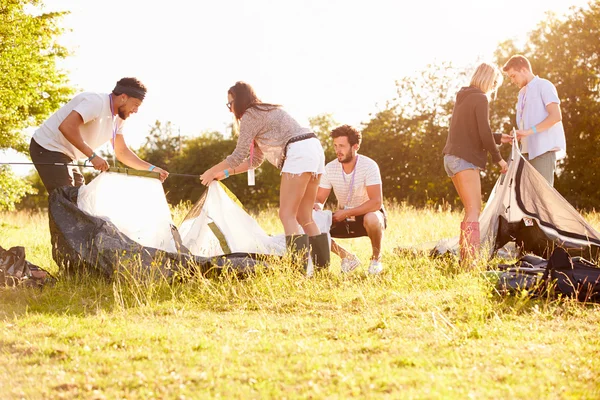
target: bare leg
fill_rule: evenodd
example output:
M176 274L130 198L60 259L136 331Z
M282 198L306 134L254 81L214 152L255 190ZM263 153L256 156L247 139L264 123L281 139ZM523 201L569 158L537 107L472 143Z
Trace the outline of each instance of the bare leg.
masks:
M320 180L320 175L315 176L311 173L304 173L301 175L308 175L310 179L307 184L296 215L296 219L306 234L310 236L315 236L321 233L313 218L313 207L315 202Z
M363 226L364 226L372 245L372 260L380 261L380 253L384 230L384 224L383 215L379 212L370 212L364 215Z
M280 207L279 214L286 235L300 234L298 224L303 225L304 232L310 236L314 236L321 233L312 219L312 208L314 204L319 183L319 178L314 178L312 173L307 172L302 174L295 174L283 173L281 178L280 197Z
M461 225L460 242L460 257L462 266L470 269L473 265L471 260L478 255L480 245L479 218L481 207L481 188L479 171L471 169L462 171L455 175L452 180L458 192L465 209L465 214Z
M465 209L465 214L463 222L478 222L481 209L481 187L479 170L469 169L460 172L451 178Z
M342 259L348 257L351 253L345 249L340 245L332 239L331 242L331 251L337 255Z

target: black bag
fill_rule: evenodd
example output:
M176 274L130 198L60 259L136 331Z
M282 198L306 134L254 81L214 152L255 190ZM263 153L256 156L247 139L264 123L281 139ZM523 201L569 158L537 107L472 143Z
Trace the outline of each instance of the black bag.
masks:
M546 269L548 261L540 257L533 255L526 255L520 259L514 264L499 264L497 273L495 273L498 278L496 286L499 292L503 293L512 292L520 292L524 290L528 291L530 295L537 295L545 287L543 279Z
M556 248L549 259L547 268L543 278L547 284L554 282L555 286L554 288L555 292L582 302L600 302L600 268L589 261L579 257L571 257L563 248Z
M28 262L25 257L25 248L20 246L16 246L6 250L0 247L0 286L17 286L22 285L27 286L40 287L50 282L54 282L55 278L45 270Z
M541 295L551 290L552 294L576 299L582 302L600 302L600 267L581 257L571 257L564 248L556 247L548 260L535 256L529 255L522 258L514 264L508 265L499 264L497 273L498 279L496 287L501 293L527 291L533 296Z

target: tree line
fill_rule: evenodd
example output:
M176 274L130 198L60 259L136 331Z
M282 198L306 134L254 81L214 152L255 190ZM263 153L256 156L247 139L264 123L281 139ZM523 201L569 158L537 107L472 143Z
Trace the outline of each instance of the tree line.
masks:
M597 183L596 172L600 166L600 93L600 0L596 0L560 18L550 15L530 33L524 45L520 46L511 39L499 44L494 56L495 62L501 67L512 54L523 54L530 59L535 74L552 81L558 89L567 141L567 157L560 162L555 188L577 208L595 208L600 202L600 187ZM442 154L457 90L469 83L470 71L447 63L428 65L420 74L402 78L396 82L396 96L388 101L382 109L372 115L362 124L363 142L360 152L376 160L382 172L384 198L417 206L445 203L457 204L457 195L443 169ZM196 137L181 137L174 133L171 124L157 121L139 151L143 158L170 171L198 175L230 154L236 146L235 129L228 138L217 132L208 132ZM266 165L257 170L256 186L248 187L245 175L230 177L225 183L249 208L260 208L278 204L279 172L273 167ZM507 79L490 105L491 126L494 131L508 133L515 125L515 107L518 90ZM204 189L197 180L171 176L164 185L168 200L172 205L184 201L196 201ZM328 134L337 124L329 114L323 114L310 119L310 124L325 146L327 162L335 157ZM56 108L68 93L60 74L45 78L55 80L58 91L52 95L53 103L45 105L42 114ZM491 163L483 173L482 186L485 195L490 192L498 176L498 169ZM15 132L22 127L23 117L10 122L0 117L0 132ZM0 138L0 148L13 147L24 149L13 134L8 142ZM44 197L29 194L23 203L28 207L40 205ZM5 110L12 104L0 96L0 110ZM4 71L2 60L4 50L0 46L0 68ZM506 145L501 151L505 157L510 150ZM35 76L27 75L27 79L36 80Z

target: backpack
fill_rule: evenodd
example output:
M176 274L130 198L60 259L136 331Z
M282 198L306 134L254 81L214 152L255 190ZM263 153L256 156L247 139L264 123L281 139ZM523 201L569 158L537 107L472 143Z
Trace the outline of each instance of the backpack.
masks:
M514 292L526 290L532 296L540 295L550 290L553 294L576 299L582 302L600 302L600 268L591 262L581 257L571 257L564 248L556 247L548 260L535 256L527 255L511 265L498 265L499 270L495 274L499 277L496 286L500 293Z
M555 282L554 291L567 297L574 298L582 302L600 302L600 268L589 261L581 257L571 257L564 248L556 248L553 252L549 259L545 274L542 279L547 283Z
M0 287L5 286L11 287L16 286L40 287L48 283L54 283L56 280L50 273L39 267L28 262L25 257L25 248L20 246L16 246L6 250L0 247Z
M496 286L497 290L501 293L512 293L516 292L527 291L531 296L538 295L545 287L543 279L548 262L546 259L533 255L525 255L513 264L500 264L497 266L498 270L489 274L498 278Z

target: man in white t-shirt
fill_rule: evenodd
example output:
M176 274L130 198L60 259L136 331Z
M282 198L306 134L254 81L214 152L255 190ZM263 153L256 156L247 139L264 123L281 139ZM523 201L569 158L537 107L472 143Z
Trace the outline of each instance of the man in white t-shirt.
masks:
M560 107L560 100L555 87L550 81L538 77L533 74L530 62L527 58L521 55L515 55L510 58L503 67L503 71L508 75L512 82L520 88L517 104L517 127L516 136L521 141L523 154L533 167L553 186L557 159L563 158L566 153L566 142Z
M372 246L372 255L368 271L372 274L379 274L383 269L381 258L381 246L384 232L387 223L382 201L382 181L377 163L368 157L358 154L362 138L361 133L355 128L348 125L343 125L333 130L331 134L337 158L326 165L325 172L322 176L317 195L315 210L321 210L332 189L338 202L338 208L333 214L333 222L330 233L333 238L352 238L366 236L370 238ZM346 250L332 240L332 251L342 258L341 268L343 272L349 272L355 269L360 263L357 257Z
M86 92L79 94L53 114L35 131L30 144L30 156L48 193L61 186L80 186L85 183L78 167L63 164L73 164L75 160L86 159L96 170L105 171L110 167L106 161L94 151L111 140L116 158L124 164L135 169L159 172L161 181L167 178L168 172L140 159L126 144L122 131L124 121L132 114L137 112L146 94L146 87L135 78L124 78L118 81L111 94L106 94Z

